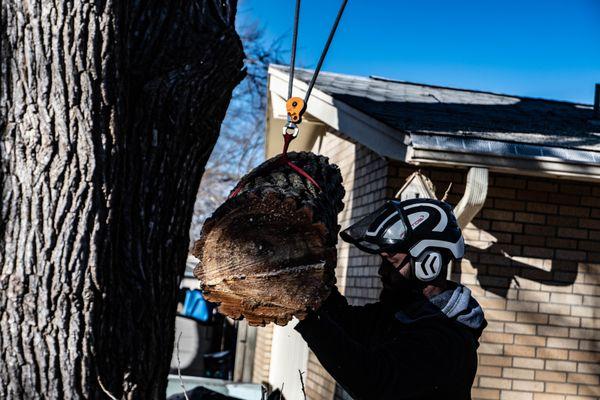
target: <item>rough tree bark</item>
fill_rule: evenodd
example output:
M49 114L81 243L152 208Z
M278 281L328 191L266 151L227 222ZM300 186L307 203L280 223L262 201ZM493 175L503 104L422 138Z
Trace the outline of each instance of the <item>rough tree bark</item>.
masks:
M4 0L1 15L0 148L2 202L0 212L0 399L107 399L101 385L119 399L163 399L174 339L174 324L178 278L182 274L188 249L188 232L195 197L205 163L215 143L233 87L243 78L243 49L234 28L236 0L134 1L88 1Z
M200 239L195 243L193 253L201 261L194 271L208 300L219 303L219 312L235 318L245 317L250 325L262 325L272 322L284 325L294 316L302 319L310 309L314 309L326 298L335 282L336 248L338 230L337 215L342 209L344 192L341 175L337 166L328 163L328 158L310 153L288 153L290 160L309 174L318 184L318 188L276 157L266 161L242 179L240 188L204 223Z

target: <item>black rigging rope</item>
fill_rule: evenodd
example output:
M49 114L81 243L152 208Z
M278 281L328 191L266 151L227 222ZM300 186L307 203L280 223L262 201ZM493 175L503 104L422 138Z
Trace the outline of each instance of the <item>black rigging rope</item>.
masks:
M297 0L296 3L294 21L294 26L292 42L291 54L290 69L289 74L290 78L288 84L288 99L292 97L293 83L293 78L295 70L295 64L297 41L298 34L299 16L301 0Z
M328 51L338 26L342 16L348 0L343 0L331 29L327 40L321 54L308 86L304 100L305 104L307 103ZM294 78L296 53L298 30L300 4L301 0L296 0L296 6L294 22L294 27L292 43L290 67L289 71L288 92L288 99L292 97L293 79Z

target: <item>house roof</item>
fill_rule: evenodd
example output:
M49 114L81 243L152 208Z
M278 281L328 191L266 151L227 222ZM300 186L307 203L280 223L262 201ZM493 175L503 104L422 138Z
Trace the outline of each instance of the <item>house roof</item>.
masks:
M314 87L389 126L404 132L448 136L469 139L479 139L572 149L600 151L600 124L593 121L593 106L582 104L444 87L372 77L367 77L321 72ZM307 83L313 74L311 70L296 69L295 78ZM280 70L287 71L287 66L274 66Z
M593 120L593 106L584 104L507 95L398 81L375 77L364 77L321 72L313 90L306 112L313 125L306 123L302 127L308 151L316 136L307 135L309 126L321 124L364 145L382 156L415 165L482 167L495 171L571 178L600 181L600 119ZM275 126L276 119L282 123L286 117L285 102L287 95L287 66L272 65L269 70L269 104L273 114L267 122L270 139L266 141L267 149L280 148L281 144L269 145L278 141ZM304 96L313 71L297 69L294 81L294 96Z

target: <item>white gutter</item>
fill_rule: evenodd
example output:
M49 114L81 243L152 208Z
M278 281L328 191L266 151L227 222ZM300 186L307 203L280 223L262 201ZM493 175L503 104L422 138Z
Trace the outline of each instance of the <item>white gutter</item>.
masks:
M494 172L508 173L527 176L551 177L561 179L572 179L580 181L592 181L597 182L600 178L600 165L591 165L575 163L569 160L549 160L530 158L506 157L496 154L477 154L462 152L416 149L411 147L406 162L413 165L420 166L455 167L482 167Z
M521 175L529 175L590 181L600 181L600 151L570 149L548 146L541 146L490 140L434 134L423 132L403 132L393 128L325 93L315 86L307 106L307 117L318 120L344 136L364 145L379 155L417 166L439 166L480 167L496 172L506 172ZM285 99L287 95L288 73L270 65L269 70L269 92L271 111L267 123L275 130L274 122L284 121L285 115ZM307 83L294 78L294 95L303 97L307 89Z

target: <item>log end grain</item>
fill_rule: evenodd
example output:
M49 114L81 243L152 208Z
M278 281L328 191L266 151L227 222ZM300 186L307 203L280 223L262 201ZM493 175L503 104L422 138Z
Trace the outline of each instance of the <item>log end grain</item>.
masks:
M316 309L328 295L335 283L336 245L338 229L337 214L343 206L341 199L344 193L338 168L328 163L326 158L308 153L298 153L305 157L295 161L301 164L302 159L322 167L313 172L323 190L317 191L283 166L277 168L269 167L268 173L252 181L235 197L226 201L205 224L200 238L195 244L193 254L201 260L194 272L208 301L219 303L219 312L236 319L245 317L251 325L264 325L272 322L284 325L294 316L302 320L309 310Z

